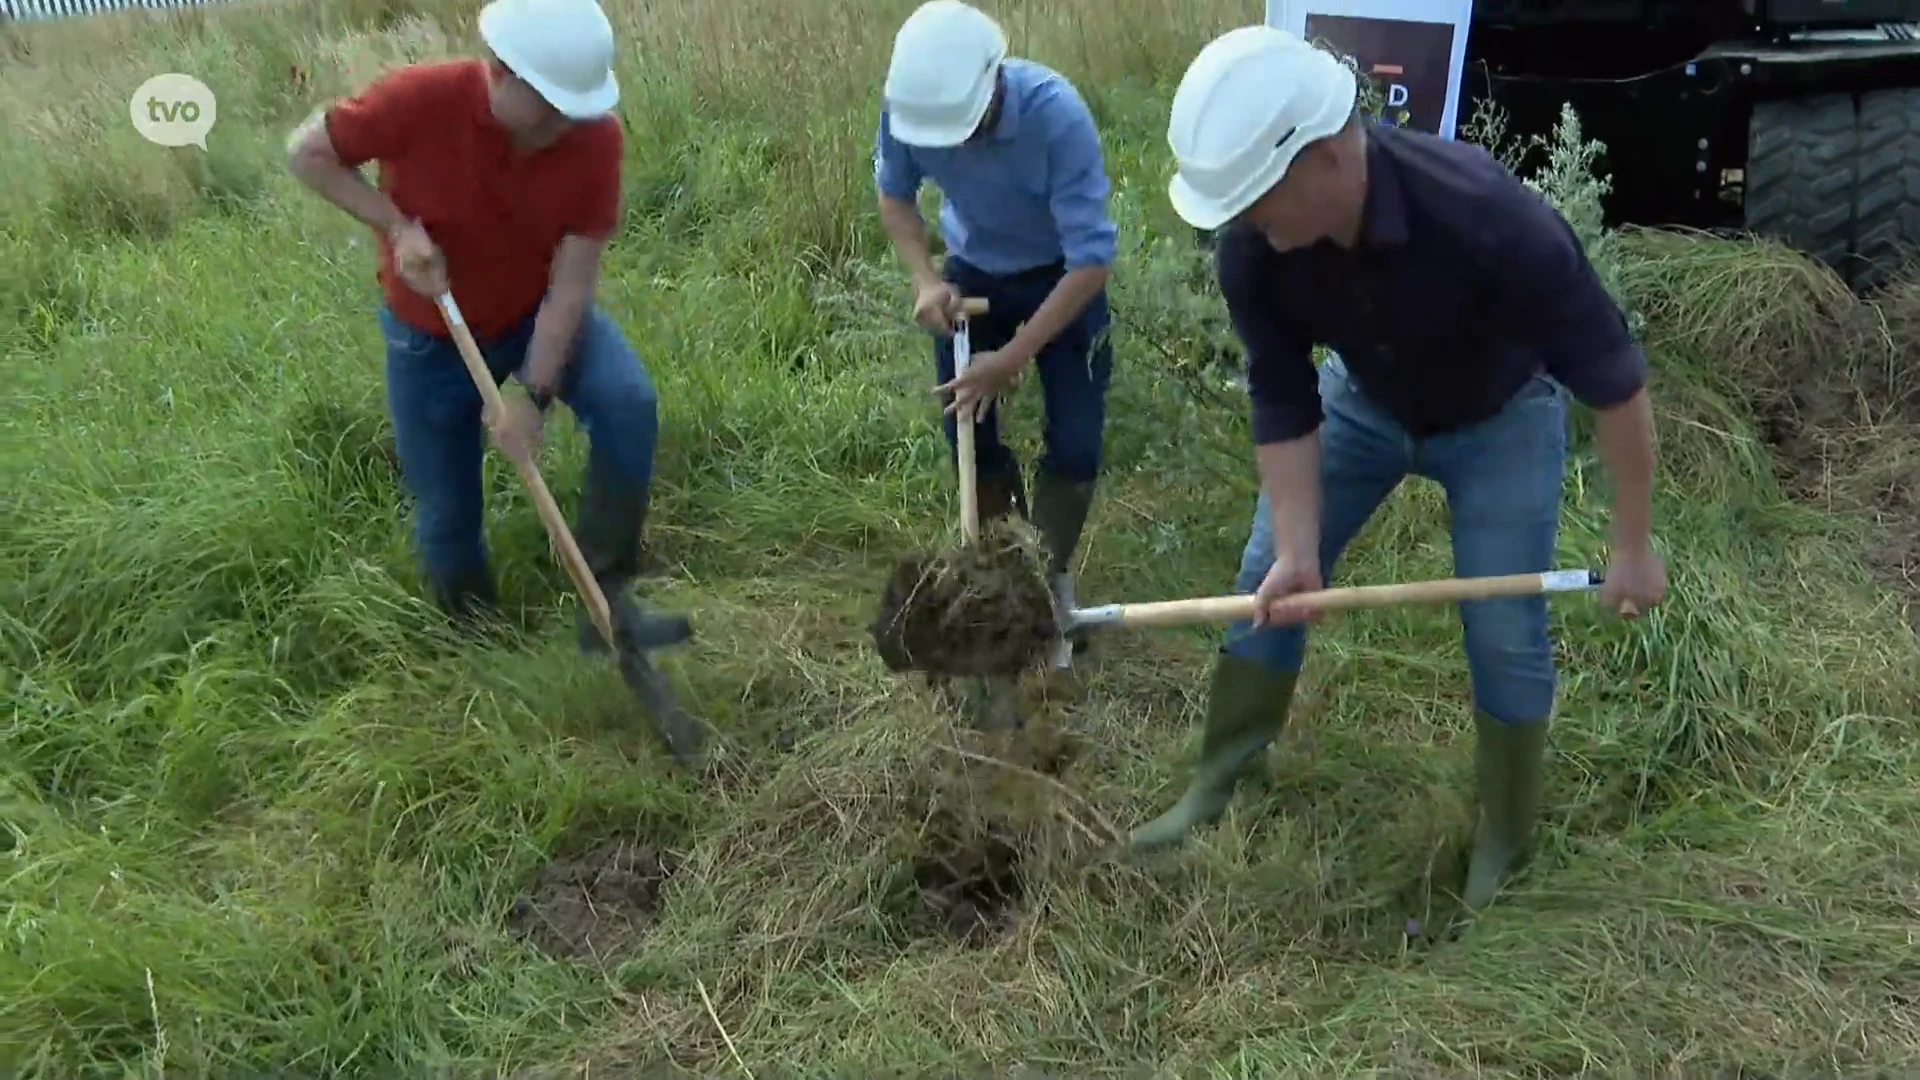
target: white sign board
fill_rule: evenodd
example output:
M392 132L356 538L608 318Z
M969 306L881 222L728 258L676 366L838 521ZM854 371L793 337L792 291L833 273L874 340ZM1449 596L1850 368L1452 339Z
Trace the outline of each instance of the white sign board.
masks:
M1472 0L1266 0L1266 23L1329 46L1353 58L1362 74L1371 74L1385 94L1384 121L1450 138L1455 136L1466 46L1472 14Z

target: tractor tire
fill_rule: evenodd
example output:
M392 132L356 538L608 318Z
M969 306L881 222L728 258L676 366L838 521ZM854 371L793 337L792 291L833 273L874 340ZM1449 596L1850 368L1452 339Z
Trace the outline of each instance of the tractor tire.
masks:
M1853 198L1858 147L1854 100L1847 94L1825 94L1817 96L1755 103L1750 122L1748 158L1744 176L1745 224L1750 231L1774 238L1827 264L1845 277L1853 248Z
M1879 287L1898 272L1920 242L1920 89L1902 89L1861 94L1858 113L1859 161L1854 200L1855 240L1853 285L1863 290Z
M1756 104L1751 118L1745 180L1745 224L1750 231L1778 239L1832 267L1855 292L1866 292L1883 284L1901 269L1920 239L1920 90L1898 89L1860 94L1828 94Z

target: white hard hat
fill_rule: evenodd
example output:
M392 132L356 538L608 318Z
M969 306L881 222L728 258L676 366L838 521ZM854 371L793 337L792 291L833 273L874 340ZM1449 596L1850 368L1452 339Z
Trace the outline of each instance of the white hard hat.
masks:
M495 56L558 111L572 119L585 119L608 113L618 101L619 88L612 66L614 47L611 25L596 0L491 0L478 15L479 32Z
M1302 146L1338 132L1348 121L1358 100L1358 84L1354 72L1331 54L1280 28L1262 25L1228 31L1205 46L1189 66L1172 100L1168 137L1178 168L1168 190L1176 212L1195 229L1216 229L1253 204L1280 181Z
M932 147L955 146L970 137L992 102L998 68L1009 48L1003 29L985 13L959 0L927 0L907 18L897 32L883 92L892 136L909 145Z

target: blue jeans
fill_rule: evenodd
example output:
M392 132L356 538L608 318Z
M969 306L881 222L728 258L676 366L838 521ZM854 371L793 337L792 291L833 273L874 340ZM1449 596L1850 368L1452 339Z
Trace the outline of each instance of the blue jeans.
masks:
M1543 572L1552 569L1567 447L1565 390L1544 375L1532 380L1494 417L1470 427L1424 439L1413 438L1352 381L1343 363L1335 356L1322 366L1318 377L1325 419L1320 430L1322 520L1319 558L1322 574L1330 577L1342 552L1406 474L1422 476L1440 483L1448 500L1455 576L1467 577ZM1465 602L1458 605L1475 704L1500 722L1512 724L1544 721L1551 712L1557 687L1545 596L1529 596ZM1253 628L1245 621L1230 627L1223 651L1275 671L1299 671L1308 636L1303 626ZM1236 582L1237 592L1255 592L1275 559L1269 500L1261 493Z
M482 400L452 339L427 334L399 320L382 304L378 315L386 345L386 390L404 482L416 501L415 540L428 577L436 589L456 588L485 578L488 572L483 525L482 463L486 437L482 420ZM576 538L594 573L616 580L634 576L638 565L638 530L650 484L658 429L656 392L646 370L615 324L596 306L584 314L557 397L571 409L590 438L587 493ZM535 320L531 315L512 332L477 342L497 385L523 367Z
M1044 398L1044 455L1039 466L1069 482L1082 483L1096 480L1102 460L1106 394L1114 365L1107 330L1111 319L1104 289L1035 358ZM951 255L944 261L944 277L966 297L985 297L990 303L988 314L969 319L973 356L1003 347L1012 339L1020 324L1032 318L1065 272L1057 266L1011 276L993 276ZM975 425L976 470L982 477L999 478L1017 486L1018 462L1000 439L997 406ZM951 337L935 336L935 360L940 384L953 378L955 360ZM947 415L942 426L951 452L956 448L957 422Z

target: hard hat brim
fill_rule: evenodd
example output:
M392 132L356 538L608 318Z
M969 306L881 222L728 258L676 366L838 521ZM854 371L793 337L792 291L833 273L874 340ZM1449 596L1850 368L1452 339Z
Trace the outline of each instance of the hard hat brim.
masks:
M521 62L505 35L497 33L501 13L495 6L491 5L479 14L478 23L481 36L496 57L561 114L572 120L593 119L607 114L618 104L619 88L617 77L610 67L603 82L591 90L583 93L565 90L530 70L530 66Z
M1310 133L1299 139L1283 153L1275 153L1232 194L1224 197L1214 197L1203 194L1191 186L1183 177L1176 175L1169 184L1169 196L1176 212L1192 227L1208 230L1218 228L1256 203L1283 180L1301 151L1314 141L1333 133L1329 131L1316 134Z
M922 124L896 111L889 112L889 130L896 139L906 145L927 148L949 148L965 142L973 133L986 110L983 104L967 123L946 125L938 124Z
M1219 202L1200 194L1181 177L1176 175L1170 182L1168 190L1171 203L1176 212L1186 223L1194 228L1210 231L1221 227L1245 208Z

